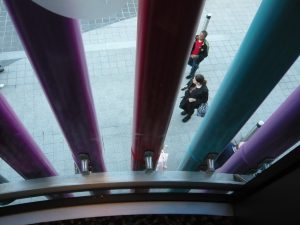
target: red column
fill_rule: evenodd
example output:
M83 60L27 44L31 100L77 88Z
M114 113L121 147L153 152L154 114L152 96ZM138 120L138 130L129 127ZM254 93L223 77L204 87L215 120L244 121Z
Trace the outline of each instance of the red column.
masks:
M153 151L154 166L156 165L171 117L180 81L187 62L188 57L201 13L205 0L192 0L188 1L176 0L169 1L155 0L143 0L139 1L138 20L138 28L135 87L134 114L132 154L132 166L133 170L142 170L144 167L144 155L145 151Z

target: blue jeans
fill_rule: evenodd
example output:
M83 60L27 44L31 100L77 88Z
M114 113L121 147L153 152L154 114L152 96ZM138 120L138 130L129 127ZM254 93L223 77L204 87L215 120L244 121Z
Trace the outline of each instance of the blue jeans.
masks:
M188 61L188 65L190 65L192 67L189 76L190 74L193 78L194 76L196 71L199 67L199 63L200 63L197 58L194 59L190 57Z

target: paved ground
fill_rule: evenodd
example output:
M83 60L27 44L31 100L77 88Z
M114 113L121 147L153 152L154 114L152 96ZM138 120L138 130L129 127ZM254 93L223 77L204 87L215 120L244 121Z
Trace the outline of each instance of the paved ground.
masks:
M83 33L83 37L98 121L105 148L104 156L108 171L117 171L130 170L130 156L132 124L136 32L136 0L130 2L124 10L121 17L91 21L81 21ZM7 85L0 91L5 96L28 130L57 170L61 176L75 173L69 148L55 119L29 62L21 46L1 1L0 6L0 63L5 65L5 72L0 74L0 82ZM257 0L207 0L203 14L212 13L212 18L208 28L210 47L209 57L204 60L200 67L199 71L207 77L210 96L209 102L211 102L238 48L261 1ZM168 170L176 170L185 151L202 119L195 116L186 124L181 122L182 117L178 105L182 93L179 92L165 143L168 147L169 158L168 165ZM271 114L300 83L300 63L299 58L276 87L235 138L238 140L260 120L266 120ZM17 181L23 179L0 159L0 170L2 175L12 181ZM203 20L201 20L198 31L202 28ZM189 72L187 67L184 77ZM182 84L187 83L183 77ZM115 89L111 86L113 82Z

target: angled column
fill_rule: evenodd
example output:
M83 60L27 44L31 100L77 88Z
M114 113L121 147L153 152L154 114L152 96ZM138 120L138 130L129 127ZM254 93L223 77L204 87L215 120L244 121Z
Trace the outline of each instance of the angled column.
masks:
M0 174L0 185L3 183L8 183L9 181L4 177ZM8 200L6 201L0 201L0 206L9 204L10 203L14 201L15 200Z
M202 0L193 0L189 1L175 0L171 2L158 0L139 0L138 19L136 66L135 91L133 133L132 148L132 166L133 170L141 170L145 168L144 156L147 151L152 153L154 166L156 165L165 137L171 117L179 85L184 69L186 65L187 59L204 3Z
M235 57L203 121L200 125L195 135L179 168L181 170L197 170L202 163L209 152L219 153L232 139L255 111L283 76L299 55L300 51L300 31L299 27L300 15L300 1L263 0L247 33L236 56Z
M87 154L91 161L91 168L93 172L100 172L105 171L104 161L102 155L102 142L100 138L90 85L80 29L77 21L53 13L37 5L31 1L4 0L27 54L47 96L49 101L73 153L73 157L80 169L80 154Z
M3 183L8 183L9 181L4 177L0 174L0 184Z
M25 179L30 179L47 177L54 176L58 175L54 168L48 160L30 135L20 121L3 96L0 93L0 157L9 165L19 174ZM8 182L6 179L0 176L0 183ZM50 196L50 198L60 197L59 195ZM66 197L72 195L63 195Z
M261 128L236 152L232 155L224 165L217 170L217 172L228 173L245 173L250 169L255 168L266 159L275 158L291 147L299 141L300 141L300 86L299 86L276 111L271 116Z

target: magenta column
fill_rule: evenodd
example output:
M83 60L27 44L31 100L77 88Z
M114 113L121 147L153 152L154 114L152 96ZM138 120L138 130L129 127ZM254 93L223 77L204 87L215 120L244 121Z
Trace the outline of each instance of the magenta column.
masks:
M37 5L31 1L8 0L4 0L27 54L36 73L40 81L61 127L72 151L75 162L79 165L80 161L79 154L88 154L91 161L91 167L93 172L98 172L105 171L105 168L102 153L102 143L98 129L97 122L90 85L80 29L77 20L67 18L53 13Z
M169 124L174 106L179 85L187 60L198 23L205 0L192 0L188 1L176 0L171 1L153 0L139 0L138 19L136 66L134 112L132 151L132 166L133 170L140 170L144 169L144 155L147 150L153 153L153 164L156 165Z
M25 179L29 179L46 177L59 175L57 173L38 146L27 131L20 121L3 96L0 93L0 130L1 134L0 141L0 157L10 165L14 169Z
M44 177L57 176L58 174L30 135L20 121L3 96L0 93L0 157L9 165L19 174L25 179L43 178ZM51 198L72 197L74 195L67 194L62 195L52 195L47 197ZM0 183L6 180L1 179Z
M217 170L217 172L228 173L245 173L250 169L255 168L265 159L276 157L295 144L300 140L300 85L286 100L271 116L259 130L236 152L228 160L224 165Z

